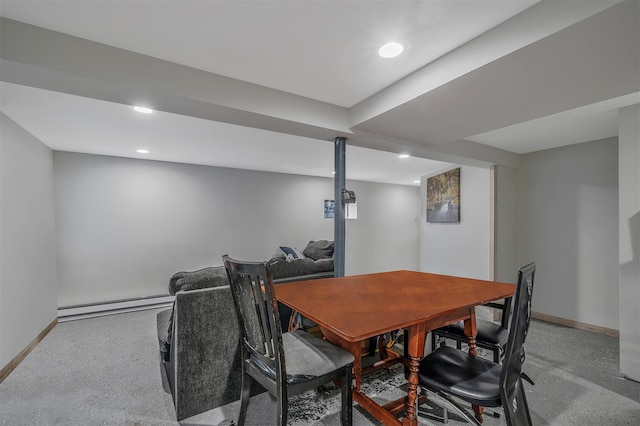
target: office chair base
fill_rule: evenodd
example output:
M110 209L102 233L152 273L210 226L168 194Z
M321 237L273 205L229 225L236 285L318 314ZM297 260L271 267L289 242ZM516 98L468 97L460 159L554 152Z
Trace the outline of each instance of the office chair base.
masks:
M424 411L420 411L418 406L418 414L422 414L426 417L434 418L441 421L446 424L448 423L448 408L452 408L455 412L465 419L469 423L478 426L483 426L474 416L469 413L465 407L464 407L454 399L448 395L440 392L424 389L422 391L427 397L427 399L434 401L434 399L439 401L443 411L443 417L441 418L429 413L425 413Z
M520 375L521 378L526 381L532 385L535 385L534 381L525 373L523 371Z

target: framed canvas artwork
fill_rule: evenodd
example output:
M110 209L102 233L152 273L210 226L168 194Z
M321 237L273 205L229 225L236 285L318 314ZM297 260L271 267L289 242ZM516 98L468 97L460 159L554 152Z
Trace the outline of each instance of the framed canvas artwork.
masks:
M334 200L329 200L325 199L324 202L324 218L327 219L331 219L335 218L335 204Z
M427 222L437 223L448 222L460 222L460 168L457 168L431 177L427 179Z

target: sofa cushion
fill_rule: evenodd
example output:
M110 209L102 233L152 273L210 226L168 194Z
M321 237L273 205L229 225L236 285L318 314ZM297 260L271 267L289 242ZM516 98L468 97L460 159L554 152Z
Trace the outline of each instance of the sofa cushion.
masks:
M333 257L334 251L334 242L325 240L320 240L316 241L310 241L306 247L303 252L304 256L305 256L314 260L329 259Z
M294 247L282 246L280 246L280 249L283 253L288 261L305 258L305 255L298 249Z
M175 273L170 279L169 286L169 292L172 296L179 291L189 291L203 288L216 287L228 285L228 280L224 266L220 266L216 267L209 267L194 271L184 271Z
M324 259L317 261L304 257L306 258L297 259L289 261L283 260L276 258L272 259L269 263L270 268L274 280L287 277L301 277L322 272L328 272L333 271L334 266L333 259Z

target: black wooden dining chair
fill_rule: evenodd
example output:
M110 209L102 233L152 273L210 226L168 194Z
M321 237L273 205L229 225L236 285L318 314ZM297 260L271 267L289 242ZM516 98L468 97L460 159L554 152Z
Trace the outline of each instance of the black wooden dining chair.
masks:
M241 403L237 425L242 426L245 421L249 399L252 379L258 382L277 399L277 424L283 426L287 424L288 410L288 397L316 388L331 381L339 381L341 386L342 402L341 423L345 425L352 425L352 369L354 358L352 354L328 342L302 330L282 333L272 276L267 263L239 261L224 255L223 260L242 332L242 384Z
M446 401L460 413L468 422L478 425L482 423L482 416L472 417L452 396L468 403L484 407L502 407L507 425L523 426L532 424L521 375L525 356L525 342L531 318L531 301L535 272L535 263L531 263L519 269L514 299L515 308L513 314L503 363L499 364L452 347L440 347L421 360L419 370L419 383L424 389L433 392Z
M500 310L502 316L500 324L495 323L489 320L477 319L477 327L476 346L493 351L493 361L498 363L502 359L508 338L508 329L512 298L507 298L500 302L494 302L481 305ZM462 321L431 331L432 349L434 349L438 346L446 346L446 339L455 340L457 349L461 349L463 343L468 343L468 338L464 331L464 323Z

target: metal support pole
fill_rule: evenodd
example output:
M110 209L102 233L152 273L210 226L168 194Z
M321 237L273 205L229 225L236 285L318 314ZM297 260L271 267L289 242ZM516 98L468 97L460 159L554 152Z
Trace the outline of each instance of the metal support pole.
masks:
M335 173L334 178L334 201L335 205L334 228L334 277L343 277L345 268L345 213L344 206L342 202L342 191L345 187L346 183L346 138L338 136L335 140L334 169Z

